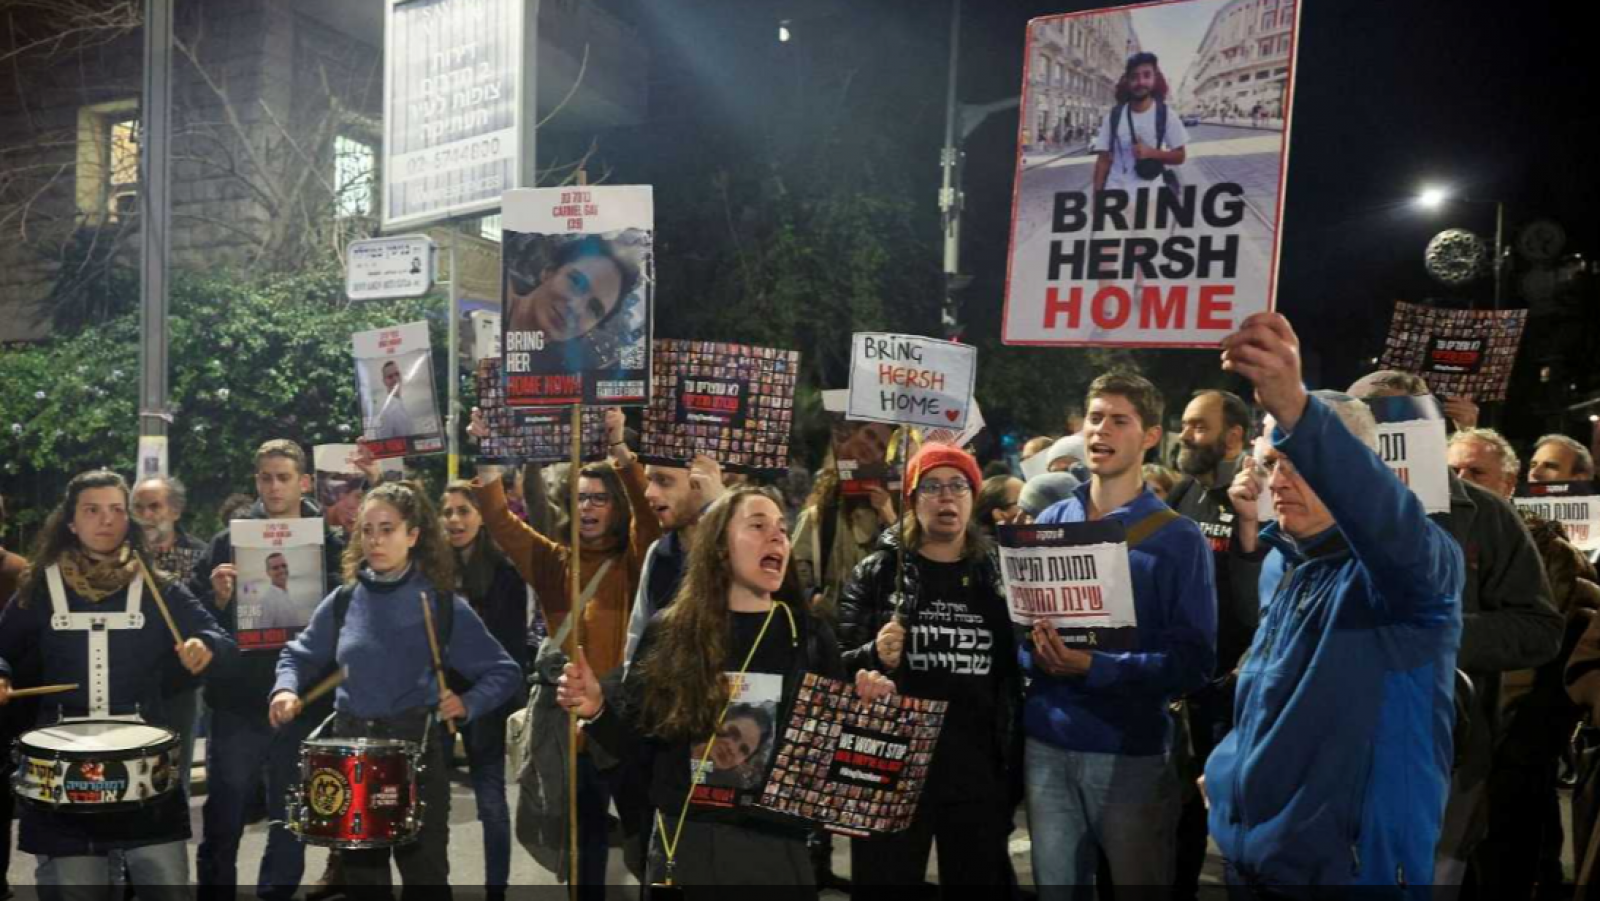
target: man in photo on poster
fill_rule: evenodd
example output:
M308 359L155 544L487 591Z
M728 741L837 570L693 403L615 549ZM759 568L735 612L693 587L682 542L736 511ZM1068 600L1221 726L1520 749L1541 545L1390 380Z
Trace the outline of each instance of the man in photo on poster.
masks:
M372 437L378 440L406 437L419 432L403 398L403 391L406 379L397 360L389 359L381 362L380 370L382 389L369 405ZM413 369L427 359L427 354L418 355L418 360Z
M1163 188L1167 167L1182 165L1186 160L1187 132L1179 116L1167 108L1169 88L1155 53L1140 52L1128 57L1124 73L1115 90L1116 105L1108 111L1092 145L1096 158L1093 180L1095 194L1108 189L1131 192L1141 188Z
M269 629L282 628L297 629L305 625L309 618L310 607L305 602L296 602L290 595L290 563L284 551L268 553L265 561L266 583L247 584L241 593L244 605L240 612L240 629ZM241 549L240 557L246 553Z

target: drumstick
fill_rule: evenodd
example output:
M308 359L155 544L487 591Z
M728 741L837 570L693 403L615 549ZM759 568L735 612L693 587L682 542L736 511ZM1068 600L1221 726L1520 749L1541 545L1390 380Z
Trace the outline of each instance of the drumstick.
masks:
M301 700L303 705L308 705L335 689L346 680L348 673L348 667L342 667L325 678L311 689Z
M135 552L134 556L144 579L151 590L154 601L173 636L176 644L182 644L185 640L180 632L165 603L153 577L141 556Z
M77 683L70 684L59 684L18 689L10 691L10 698L22 698L47 695L73 691L81 686Z
M431 606L426 591L420 594L425 624L433 660L433 664L440 689L442 695L447 689L446 679L442 666L442 661L440 649L433 621ZM445 723L449 734L453 736L457 734L456 727L452 719L445 718Z

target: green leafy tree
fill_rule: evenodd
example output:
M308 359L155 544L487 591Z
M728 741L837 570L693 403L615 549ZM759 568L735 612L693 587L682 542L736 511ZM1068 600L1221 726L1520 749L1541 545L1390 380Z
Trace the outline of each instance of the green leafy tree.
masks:
M264 440L283 436L307 445L354 442L362 430L349 343L353 332L426 318L436 349L445 346L444 301L437 296L362 305L344 303L342 274L329 267L307 274L242 280L225 275L179 277L173 288L170 321L171 394L173 410L169 450L173 471L190 486L192 519L201 533L215 525L214 507L231 492L249 492L253 450ZM138 316L130 313L46 344L5 353L0 359L0 456L0 488L8 497L15 532L38 522L57 500L67 478L98 466L130 474L134 470L138 436ZM447 386L444 354L435 354L435 383L441 403ZM423 468L443 470L434 457Z

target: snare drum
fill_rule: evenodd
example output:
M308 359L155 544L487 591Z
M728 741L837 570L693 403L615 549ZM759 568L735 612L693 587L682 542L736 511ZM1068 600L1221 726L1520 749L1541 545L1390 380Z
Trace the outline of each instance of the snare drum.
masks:
M24 804L59 812L82 813L116 812L141 807L171 795L179 785L180 737L170 730L135 721L99 720L68 720L24 733L17 741L12 786Z
M425 806L420 799L416 782L421 769L419 745L406 741L362 738L358 739L310 739L301 746L301 786L290 789L287 806L288 828L305 843L343 849L379 848L400 845L418 838Z

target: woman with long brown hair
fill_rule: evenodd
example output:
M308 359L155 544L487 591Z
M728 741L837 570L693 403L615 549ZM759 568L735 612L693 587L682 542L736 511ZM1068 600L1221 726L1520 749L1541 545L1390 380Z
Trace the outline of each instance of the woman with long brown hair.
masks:
M457 480L447 486L441 502L441 517L448 543L453 550L458 589L492 634L525 672L528 666L528 615L529 591L516 569L489 538L470 482ZM526 699L519 689L510 702L464 726L462 731L479 820L483 826L485 883L488 901L504 899L509 881L511 849L511 825L506 788L506 723L511 711ZM452 690L464 691L470 683L456 671L447 676Z
M725 494L702 515L684 581L673 604L654 618L644 634L634 666L605 693L583 654L565 669L558 692L559 703L588 721L586 734L619 756L634 752L641 743L655 746L651 796L658 810L651 851L650 880L692 887L754 884L799 886L816 895L803 828L753 824L741 810L737 797L751 770L760 768L771 751L774 716L807 672L844 677L833 631L783 591L790 553L783 511L771 492L742 486ZM892 692L892 685L877 673L863 673L856 683L859 694L874 698Z
M218 657L230 657L236 650L234 642L184 587L148 569L142 529L130 528L128 486L119 474L92 470L71 479L62 503L47 519L14 601L0 616L0 706L10 701L14 665L46 683L79 685L74 690L43 699L38 722L88 718L99 721L143 713L155 720L161 715L161 662L174 651L187 672L200 674ZM30 805L22 808L19 848L38 857L36 878L45 898L61 897L67 887L109 886L108 852L119 851L142 898L189 898L186 841L191 835L186 792L178 785L141 806L127 811L83 813L83 807ZM169 628L153 602L158 590L184 639L175 646Z
M335 711L326 737L399 739L421 744L425 762L416 787L426 806L418 840L394 849L393 857L407 886L448 886L449 792L442 742L430 737L438 719L469 724L500 709L516 694L523 673L465 600L454 593L454 558L438 518L420 485L389 482L366 494L343 559L346 585L321 602L305 630L284 648L278 663L278 679L271 696L270 717L275 728L291 721L302 713L301 693L336 664L348 674L335 695ZM342 850L345 882L349 887L389 885L390 849ZM459 672L473 687L459 695L437 681L431 646L436 637L445 667Z

